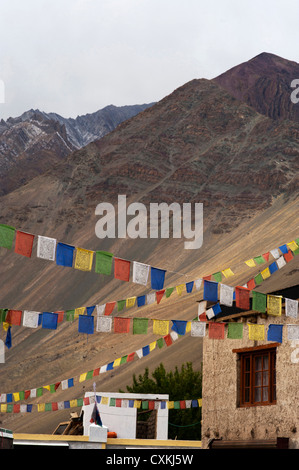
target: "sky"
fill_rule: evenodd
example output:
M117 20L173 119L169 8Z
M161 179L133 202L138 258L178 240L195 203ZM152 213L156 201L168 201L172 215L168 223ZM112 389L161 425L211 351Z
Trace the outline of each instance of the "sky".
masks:
M269 52L299 63L299 0L185 0L0 0L0 118L15 117L30 109L38 109L45 112L55 112L67 118L94 112L111 104L119 106L148 103L160 100L188 81L199 78L213 78L234 66L251 59L262 52Z

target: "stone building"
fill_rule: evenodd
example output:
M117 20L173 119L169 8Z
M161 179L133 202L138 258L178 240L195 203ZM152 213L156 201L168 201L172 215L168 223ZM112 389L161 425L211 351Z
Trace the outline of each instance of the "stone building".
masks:
M299 342L291 339L289 325L299 325L299 317L286 316L285 305L285 298L299 300L299 287L298 282L282 290L271 291L264 289L264 294L282 296L282 304L281 315L270 315L267 307L265 312L253 310L251 297L249 310L241 310L234 307L226 307L208 323L206 335L203 342L203 371L202 448L229 447L240 447L243 443L246 447L259 446L264 447L282 442L289 448L299 448ZM210 339L208 331L211 323L221 325L226 334L220 339ZM264 331L264 339L252 339L252 328L260 326ZM268 332L276 328L270 325L280 325L281 337L278 341L276 335L268 337ZM228 330L233 331L242 330L242 336L228 334ZM232 326L238 324L237 328Z

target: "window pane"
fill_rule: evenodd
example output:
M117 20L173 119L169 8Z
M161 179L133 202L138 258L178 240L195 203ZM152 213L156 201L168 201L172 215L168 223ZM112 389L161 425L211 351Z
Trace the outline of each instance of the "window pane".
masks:
M261 400L261 388L259 387L257 388L255 388L254 401L256 402L260 402Z
M255 362L255 370L261 370L262 368L262 358L263 357L260 356L256 357Z
M262 374L261 372L257 372L255 375L255 385L258 386L262 385Z
M269 367L269 359L268 355L264 355L266 356L263 356L263 369L268 369Z
M245 385L246 387L250 386L250 374L246 373L248 374L245 374Z
M248 372L250 371L250 359L248 356L245 360L245 371Z
M263 396L262 400L263 402L267 402L268 400L268 387L263 387Z
M263 372L263 386L267 386L269 381L269 375L268 371L264 371L266 372Z
M251 389L247 388L245 390L245 403L249 403L250 399L250 390Z

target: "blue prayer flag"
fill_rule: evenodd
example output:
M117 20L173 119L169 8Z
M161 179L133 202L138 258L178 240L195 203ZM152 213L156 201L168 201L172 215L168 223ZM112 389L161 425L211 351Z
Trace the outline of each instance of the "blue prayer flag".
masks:
M69 378L71 379L68 379L68 388L75 386L74 385L73 378Z
M278 247L283 254L287 254L288 252L288 248L286 244L283 245Z
M216 282L205 280L204 281L204 294L203 299L205 300L214 302L218 300L218 283Z
M107 372L109 370L113 370L113 363L115 362L110 362L107 366L107 370L106 368Z
M9 349L10 349L12 345L11 336L11 326L9 326L7 332L5 342L6 347Z
M149 354L150 350L149 345L146 345L148 346L144 346L142 349L143 353L143 356L147 356Z
M194 282L195 281L191 281L191 282L186 283L186 289L187 293L191 293L193 288Z
M154 290L159 290L163 289L164 285L165 276L165 272L167 271L152 267L151 268L151 288Z
M70 408L70 401L64 401L64 408Z
M271 274L275 273L274 272L278 270L278 267L276 262L275 261L269 265L269 269Z
M95 306L89 306L91 307L86 307L87 316L88 314L89 316L92 315L93 312L95 308Z
M282 343L282 333L283 325L274 324L270 324L268 328L267 339L268 341L272 341Z
M74 246L68 245L60 242L57 244L56 257L56 264L59 265L67 267L72 267L73 263L73 256L75 248Z
M79 333L93 334L94 332L94 317L89 315L79 315L78 330Z
M145 302L146 296L144 295L142 296L137 297L137 306L140 307L145 305Z
M176 332L177 334L181 335L185 335L186 331L186 329L187 321L177 320L172 320L173 326L172 325L172 330Z
M57 313L47 312L43 312L42 315L42 328L49 329L57 329L58 315Z
M219 314L222 311L219 303L218 303L216 304L212 307L212 308L215 315Z

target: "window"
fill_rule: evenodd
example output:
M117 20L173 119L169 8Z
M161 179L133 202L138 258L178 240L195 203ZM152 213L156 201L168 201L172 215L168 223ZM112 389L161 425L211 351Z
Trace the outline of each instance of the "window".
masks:
M276 348L271 347L266 349L256 348L245 350L243 352L239 352L240 362L240 406L254 406L276 404Z

